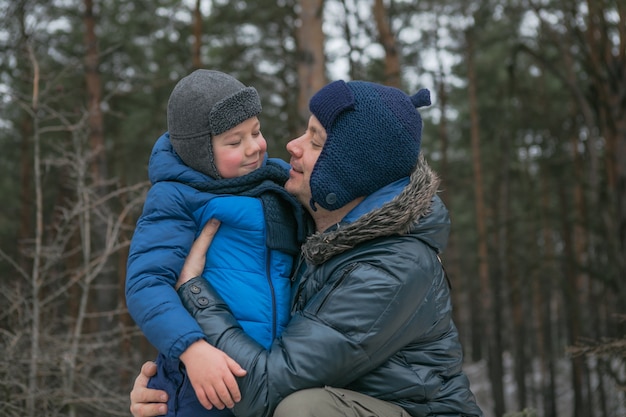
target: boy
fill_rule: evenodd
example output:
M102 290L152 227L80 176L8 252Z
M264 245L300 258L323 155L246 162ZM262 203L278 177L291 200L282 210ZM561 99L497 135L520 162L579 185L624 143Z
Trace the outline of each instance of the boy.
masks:
M284 161L266 158L266 146L257 116L262 110L258 93L227 74L215 71L198 70L177 82L168 102L168 132L157 140L150 157L149 176L152 184L131 243L127 272L126 295L129 312L152 344L159 350L157 376L151 380L150 386L166 390L169 394L168 415L177 417L231 415L229 410L206 409L202 404L211 405L211 390L202 385L202 376L216 371L205 366L215 349L207 343L200 327L183 307L174 287L186 256L196 236L210 218L221 220L220 232L207 254L207 264L203 274L223 297L248 334L267 349L289 319L290 279L294 259L304 236L302 224L303 212L298 202L283 189L290 168Z

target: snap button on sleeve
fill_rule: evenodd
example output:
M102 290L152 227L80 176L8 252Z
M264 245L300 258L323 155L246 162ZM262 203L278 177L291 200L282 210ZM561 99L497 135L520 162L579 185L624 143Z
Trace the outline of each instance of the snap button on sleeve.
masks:
M206 306L209 302L209 300L205 297L201 297L196 301L202 306Z
M200 289L197 285L193 285L190 287L190 291L195 294L196 294L200 293Z

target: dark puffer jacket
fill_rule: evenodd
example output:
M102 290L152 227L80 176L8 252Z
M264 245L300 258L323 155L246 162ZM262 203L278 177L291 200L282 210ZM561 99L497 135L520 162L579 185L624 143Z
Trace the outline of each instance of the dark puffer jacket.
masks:
M299 277L291 320L280 338L275 340L270 350L266 351L244 334L225 304L204 280L194 278L178 290L183 302L200 324L209 341L228 354L249 372L239 383L243 400L234 407L235 414L245 416L270 416L279 402L292 392L309 387L333 386L351 389L400 405L413 416L447 415L482 416L469 387L469 382L462 370L462 350L453 321L449 287L437 255L445 246L449 230L448 212L437 195L438 179L422 159L410 179L397 181L369 196L338 225L325 232L312 235L302 248L307 268Z

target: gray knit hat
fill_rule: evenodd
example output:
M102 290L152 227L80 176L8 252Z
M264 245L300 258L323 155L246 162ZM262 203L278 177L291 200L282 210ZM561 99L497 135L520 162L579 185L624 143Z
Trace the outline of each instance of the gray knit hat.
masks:
M211 140L214 135L220 134L257 115L261 112L261 103L257 91L252 87L247 87L238 80L227 74L217 71L199 69L180 80L173 89L168 102L167 117L168 129L172 146L184 163L196 170L215 178L221 178L215 166Z

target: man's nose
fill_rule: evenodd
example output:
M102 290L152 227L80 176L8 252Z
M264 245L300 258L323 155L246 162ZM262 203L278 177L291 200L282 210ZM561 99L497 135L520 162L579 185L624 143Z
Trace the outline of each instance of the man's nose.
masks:
M291 155L298 156L300 155L300 151L301 147L299 144L301 140L304 135L301 136L293 139L287 143L286 148L287 150Z

